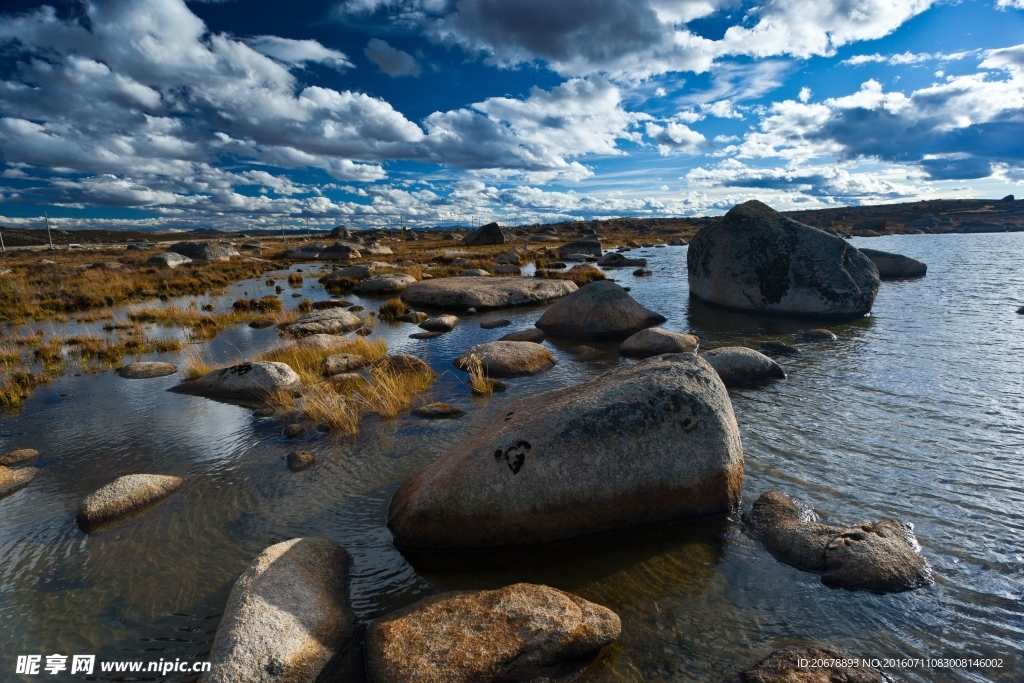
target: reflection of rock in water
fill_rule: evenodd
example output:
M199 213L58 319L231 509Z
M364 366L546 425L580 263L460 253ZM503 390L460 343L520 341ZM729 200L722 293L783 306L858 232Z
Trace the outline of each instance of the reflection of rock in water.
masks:
M260 541L270 545L287 539L288 537L279 529L280 525L275 525L272 521L256 511L245 511L236 519L226 524L226 530L231 537L240 541Z

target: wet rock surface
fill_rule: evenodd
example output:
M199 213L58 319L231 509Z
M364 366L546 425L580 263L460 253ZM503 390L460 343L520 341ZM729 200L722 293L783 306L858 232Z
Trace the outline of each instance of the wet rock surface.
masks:
M619 347L619 353L624 356L642 358L667 353L676 353L695 352L700 342L697 337L689 334L674 332L656 327L642 330L627 338Z
M624 339L645 328L652 327L666 321L663 316L640 305L620 286L608 280L602 280L588 284L550 306L534 325L548 335L587 339Z
M289 471L298 472L308 469L314 465L316 461L315 456L311 451L293 451L287 455L286 460Z
M184 483L183 479L173 476L149 474L133 474L120 477L87 497L80 504L77 515L77 523L86 531L98 526L105 525L147 509L176 492Z
M670 354L639 361L583 383L532 396L512 404L492 417L476 436L466 439L405 482L392 499L387 520L400 549L423 550L496 547L544 543L648 523L726 513L739 501L743 472L742 448L732 406L724 386L709 365L693 354Z
M430 318L420 323L418 327L430 332L448 332L455 328L459 321L459 318L453 315L442 315Z
M15 492L26 486L34 479L38 472L37 468L31 467L26 467L12 470L5 466L0 466L0 499Z
M426 419L452 419L464 416L467 412L461 408L447 403L439 402L435 402L414 408L411 412L414 415Z
M368 628L366 640L366 662L372 683L480 683L489 682L518 683L573 680L589 663L599 650L617 639L621 630L620 619L610 610L568 593L544 586L528 584L517 584L490 591L453 591L429 597L394 613L378 618Z
M533 329L522 330L506 334L499 339L499 341L526 341L536 343L542 343L545 339L545 335L543 331L535 328Z
M29 448L23 448L10 451L0 456L0 466L11 467L21 465L31 461L39 456L39 451Z
M712 365L726 386L730 388L756 385L776 379L786 379L786 372L777 362L761 353L745 347L724 347L701 353L701 357Z

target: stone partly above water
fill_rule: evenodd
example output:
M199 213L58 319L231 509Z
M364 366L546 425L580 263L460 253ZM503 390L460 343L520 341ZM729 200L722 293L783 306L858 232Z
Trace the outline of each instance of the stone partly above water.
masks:
M620 286L610 280L599 280L586 285L548 308L534 325L548 335L587 339L624 339L643 329L665 322L666 318L640 305Z
M174 364L167 362L142 361L129 364L125 366L119 371L119 375L124 378L133 379L146 379L172 375L177 373L177 368Z
M469 371L472 357L478 359L486 375L496 377L514 377L535 374L553 367L556 363L555 358L548 349L540 344L526 341L496 341L476 345L470 348L452 362L459 369Z
M926 586L933 582L931 569L921 554L911 526L892 520L877 522L860 522L849 527L835 526L820 523L816 514L800 501L777 491L770 491L761 495L755 502L750 512L743 515L743 519L752 536L758 539L777 560L806 571L820 573L824 584L831 587L880 592L900 592Z
M284 332L285 336L298 337L303 337L315 334L327 334L332 335L345 334L363 326L363 320L354 313L341 309L333 308L309 313L301 316L285 328Z
M577 291L577 284L566 280L527 278L504 278L450 277L417 282L408 286L402 294L402 299L413 306L418 306L464 310L472 307L481 310L550 302Z
M351 557L339 543L325 538L299 538L276 544L265 549L241 575L232 588L210 652L211 671L199 679L203 683L312 683L324 667L355 632L355 618L348 596L348 573Z
M774 651L755 666L729 681L741 683L887 683L890 679L885 678L879 671L869 666L860 666L861 658L837 647L825 645L788 648ZM812 662L821 664L813 667L808 666Z
M698 348L699 342L698 338L693 335L669 331L662 328L655 327L642 330L629 337L620 345L619 350L620 355L628 357L646 357L668 353L675 353L694 352Z
M897 254L871 249L860 249L860 251L872 261L878 270L881 280L894 280L923 277L927 272L927 265L915 259Z
M19 490L32 481L38 472L38 468L28 467L12 470L4 466L0 466L0 499Z
M760 202L753 200L734 207L718 222L699 231L689 245L687 255L688 279L691 294L702 301L740 310L779 315L836 318L851 318L863 316L871 310L880 282L877 269L869 258L842 239L787 218Z
M376 619L368 628L366 639L366 660L371 683L518 683L573 680L593 659L600 649L616 640L621 632L620 618L611 610L573 595L543 585L515 584L498 590L480 591L455 591L427 597L403 609Z
M387 520L397 548L416 551L483 548L545 543L644 524L727 513L739 502L743 475L742 445L728 393L711 366L693 354L668 354L624 366L589 381L536 395L516 402L492 417L477 435L466 439L405 482L392 499Z
M39 456L39 451L29 448L13 450L0 456L0 466L11 467L23 464L35 459Z
M448 332L455 328L459 321L459 318L453 315L442 315L430 318L420 323L418 327L431 332Z
M145 510L168 497L179 489L185 481L175 476L148 474L132 474L122 476L88 496L81 502L77 515L77 522L83 530L88 531Z
M768 382L774 379L786 379L786 372L776 361L752 349L744 347L722 347L700 354L715 370L728 388L748 386Z
M417 407L410 412L414 415L426 419L452 419L461 417L465 415L466 411L461 408L447 403L440 402L436 402Z
M241 364L213 371L198 379L185 382L171 388L174 392L214 397L244 399L262 399L280 390L296 391L301 383L301 378L290 366L281 362L247 362Z
M416 281L415 277L402 273L390 273L372 276L356 285L353 291L358 294L392 294L401 292Z
M506 334L499 339L499 341L526 341L540 344L545 340L545 335L543 331L535 328L532 329L522 330Z
M647 260L643 258L630 259L617 252L609 252L600 258L597 262L598 266L609 268L630 267L643 267L647 265Z

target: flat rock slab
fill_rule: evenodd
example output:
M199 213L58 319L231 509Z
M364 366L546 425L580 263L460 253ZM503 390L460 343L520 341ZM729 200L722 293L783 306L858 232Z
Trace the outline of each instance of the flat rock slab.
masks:
M211 671L199 679L203 683L297 683L314 681L327 663L355 632L355 618L348 596L349 555L338 542L322 538L298 538L266 548L241 575L232 588L210 652Z
M888 679L872 667L859 665L861 658L835 646L811 646L782 649L774 651L754 667L741 673L738 678L739 683L887 683ZM824 662L829 665L811 668L803 662ZM859 666L845 666L844 664L857 662Z
M415 416L427 419L451 419L461 417L465 415L466 411L456 406L441 402L435 402L415 408L410 412Z
M744 347L724 347L701 353L700 356L714 368L728 388L751 386L777 379L786 379L786 372L776 361L754 350Z
M367 357L355 354L340 353L331 355L325 359L323 367L325 375L330 376L352 372L368 365L371 361Z
M624 339L643 329L665 322L664 316L649 310L638 303L620 286L610 280L601 280L586 285L550 306L534 325L545 333L550 335L586 339Z
M32 467L28 467L12 470L5 466L0 466L0 499L13 493L29 484L35 477L38 472L37 468Z
M557 363L556 359L547 348L537 343L522 341L496 341L473 346L454 360L453 365L460 369L469 371L472 357L477 357L486 375L496 377L511 377L535 374L551 368Z
M434 332L422 332L410 334L409 338L413 339L422 340L427 340L436 338L444 335L446 332L436 331Z
M365 659L373 683L481 683L488 681L511 683L574 680L599 650L617 639L621 630L620 618L611 610L568 593L544 586L528 584L517 584L497 590L448 592L426 598L403 609L376 619L367 630Z
M120 477L87 497L81 502L77 515L77 522L82 529L88 531L145 510L168 497L179 489L185 483L181 478L174 476L147 474L133 474Z
M576 284L570 281L529 278L499 278L453 277L433 279L427 282L420 281L407 287L402 294L402 299L414 306L464 310L471 307L480 310L544 303L559 299L577 290Z
M403 291L410 285L416 282L415 278L409 275L401 273L391 273L387 274L376 275L365 280L356 285L353 291L359 294L369 294L373 295L398 293Z
M35 459L39 456L39 451L29 448L13 450L0 456L0 466L9 467L21 465Z
M453 315L442 315L430 318L420 323L419 327L425 330L433 332L449 332L458 324L459 318Z
M878 270L881 280L895 280L924 277L927 272L927 265L915 259L897 254L871 249L861 249L859 250L873 262Z
M161 377L175 374L178 370L174 364L166 362L136 362L125 366L119 371L119 375L124 378L133 379L144 379Z
M339 335L348 333L362 326L364 321L354 313L340 309L335 308L308 313L301 316L285 328L285 336L302 337L317 334Z
M822 583L831 587L878 592L899 592L930 585L933 581L931 568L922 556L911 526L894 520L884 520L875 523L863 522L847 527L822 524L812 509L800 501L777 491L768 491L756 500L750 512L742 515L749 533L762 542L767 550L778 560L803 570L822 574Z
M543 331L538 329L528 329L515 332L509 333L500 338L499 341L526 341L536 343L542 343L545 339L545 335Z
M693 335L669 331L659 327L655 327L642 330L629 337L619 346L619 354L628 357L648 357L668 353L676 353L695 352L699 345L699 339Z
M741 441L728 393L713 369L694 354L671 354L638 361L582 383L535 395L511 404L491 417L478 434L466 439L407 480L392 498L387 519L397 548L415 551L473 549L549 543L638 525L727 513L738 504L742 486L743 462Z
M479 324L482 329L494 329L498 328L505 327L511 324L509 320L501 318L503 319L495 319L484 321Z
M785 217L761 202L752 200L733 207L721 220L700 230L690 243L687 253L688 277L691 295L704 302L744 311L777 315L834 318L859 318L871 310L880 282L877 269L868 257L842 239Z
M287 364L279 362L249 362L213 371L198 379L182 383L171 389L176 392L213 397L247 399L262 399L280 390L292 392L297 391L302 382L300 376Z

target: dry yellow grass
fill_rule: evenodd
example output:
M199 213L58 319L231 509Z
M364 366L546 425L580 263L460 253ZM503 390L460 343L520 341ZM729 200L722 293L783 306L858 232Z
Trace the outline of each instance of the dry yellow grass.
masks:
M322 383L310 386L303 391L302 412L306 418L319 424L326 424L333 432L353 436L358 433L360 417L360 411L347 397L337 392L330 383Z
M181 366L186 380L194 380L204 376L216 368L210 364L200 348L196 346L190 346L183 351L179 358L179 362Z
M333 354L344 353L363 356L371 360L376 360L387 355L387 344L383 339L371 340L361 337L343 340L338 346L327 349L304 346L297 343L284 344L267 351L257 357L258 361L279 362L287 363L301 378L304 384L310 385L320 382L323 378L323 365L326 358Z
M410 309L408 305L399 298L394 298L388 300L381 304L378 310L378 316L383 320L393 320L407 313Z
M489 395L493 393L493 386L487 375L480 358L472 353L469 357L465 368L469 374L469 384L474 394L483 395Z
M34 372L26 368L19 368L0 376L0 408L5 412L19 408L37 387L50 382L59 375L54 372L46 370Z
M386 418L394 418L401 412L409 408L415 395L429 388L437 375L432 372L399 372L383 368L370 368L370 381L358 391L358 397L364 410L376 413Z

